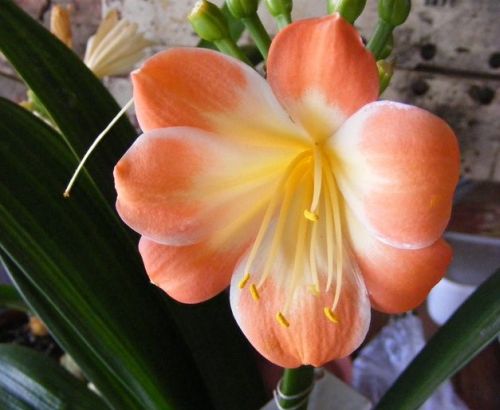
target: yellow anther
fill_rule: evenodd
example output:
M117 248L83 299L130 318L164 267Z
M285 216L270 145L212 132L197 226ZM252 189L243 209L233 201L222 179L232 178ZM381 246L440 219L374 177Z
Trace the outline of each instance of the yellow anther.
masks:
M314 213L307 209L305 209L304 212L304 217L309 220L313 222L314 222L318 221L319 217L318 214Z
M314 296L319 296L320 292L319 285L317 284L313 284L308 286L308 291Z
M252 296L252 297L255 301L259 301L260 299L260 295L255 284L252 284L250 287L250 292Z
M242 280L239 283L239 288L242 289L246 286L247 283L250 279L250 274L248 273L246 273Z
M336 324L340 323L339 319L331 309L332 308L326 307L324 309L324 313L327 318L327 319Z
M281 325L286 328L288 328L290 325L286 318L285 317L281 312L278 312L276 315L276 319L280 325Z

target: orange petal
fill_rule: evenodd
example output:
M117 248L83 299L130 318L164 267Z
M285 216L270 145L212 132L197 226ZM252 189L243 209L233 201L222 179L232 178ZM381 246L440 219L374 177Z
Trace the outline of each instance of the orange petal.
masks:
M271 195L276 181L290 159L290 151L281 148L263 150L233 143L214 134L187 127L177 127L152 131L139 137L115 167L114 174L117 193L117 210L124 221L137 232L157 242L169 245L184 245L197 243L228 224L236 224L259 212Z
M420 248L429 246L441 236L449 219L454 191L459 178L459 152L457 140L453 132L443 120L424 110L398 103L380 101L365 106L348 120L330 142L332 160L340 188L349 206L368 230L380 240L390 245L401 248Z
M210 50L190 48L175 48L158 54L147 60L141 68L132 74L135 108L139 123L145 132L152 129L176 126L190 126L228 136L234 139L245 139L250 144L282 144L284 139L299 141L304 138L300 131L291 121L274 96L268 84L255 70L235 59Z
M241 242L216 246L210 242L203 242L192 245L179 247L162 245L143 237L139 243L139 249L148 275L152 282L163 290L173 298L182 303L199 303L207 300L219 293L229 285L233 270L238 260L245 248L245 244Z
M401 313L413 309L422 303L432 288L444 275L451 261L452 253L451 248L442 238L429 247L418 249L398 249L385 244L372 237L369 233L351 218L349 226L351 234L352 245L358 265L361 271L374 308L387 313Z
M256 302L249 291L250 281L243 290L238 286L243 277L244 258L233 277L231 285L231 306L237 322L245 335L256 349L270 361L282 367L291 368L309 364L318 367L331 360L349 355L360 345L366 335L370 320L370 306L364 285L354 274L347 276L343 281L341 298L335 312L339 319L339 323L330 322L324 314L324 308L332 305L333 292L313 295L306 286L299 287L294 295L288 311L283 313L289 324L288 328L277 322L276 315L283 309L285 302L285 291L272 277L268 279L259 290L260 299ZM276 264L275 269L281 269L284 265ZM272 276L283 276L282 272ZM322 284L324 289L324 278Z
M353 26L344 21L339 14L326 17L300 21L290 25L276 36L271 46L268 62L268 80L278 98L295 120L303 125L315 138L320 139L330 136L344 120L364 105L377 99L379 90L378 74L374 58L365 48L359 34Z

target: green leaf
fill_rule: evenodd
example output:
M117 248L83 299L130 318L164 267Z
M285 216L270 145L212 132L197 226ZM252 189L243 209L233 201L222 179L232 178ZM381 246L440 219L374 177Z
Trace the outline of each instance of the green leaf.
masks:
M43 27L25 13L10 0L2 0L0 6L0 49L44 106L62 133L68 145L81 157L96 137L119 111L120 107L102 84L74 53ZM93 155L87 166L109 203L113 203L115 198L111 168L126 150L136 136L136 132L128 120L124 117L119 120ZM67 169L65 177L67 181L71 176L73 169Z
M500 270L498 270L475 291L432 338L381 399L375 410L393 409L396 402L398 410L417 409L443 381L452 376L472 359L500 333Z
M261 408L267 400L263 384L255 363L255 355L236 323L231 311L227 293L222 293L208 301L194 305L184 305L177 302L165 295L165 300L176 322L186 339L199 368L215 407L222 410L226 409L253 410Z
M23 311L27 311L29 310L27 306L24 302L22 298L14 287L10 285L0 285L0 307L4 307Z
M0 98L0 160L6 171L0 182L0 246L3 252L17 267L9 272L23 293L23 283L30 282L29 291L36 291L37 298L44 301L44 312L35 309L61 344L77 360L79 350L84 350L87 362L77 362L114 407L122 409L134 408L165 409L180 407L188 409L210 408L199 374L195 368L191 357L171 318L145 276L135 246L128 240L123 230L107 207L103 206L95 187L86 175L82 175L79 189L71 200L65 200L60 193L69 171L75 167L76 160L51 128L23 109ZM52 322L59 322L58 328L50 328L50 313L55 313ZM91 374L102 374L98 381L91 378Z
M101 398L87 388L85 384L78 380L51 359L46 357L41 354L27 348L13 345L0 344L0 403L5 410L17 409L62 410L72 409L77 410L100 410L109 408Z

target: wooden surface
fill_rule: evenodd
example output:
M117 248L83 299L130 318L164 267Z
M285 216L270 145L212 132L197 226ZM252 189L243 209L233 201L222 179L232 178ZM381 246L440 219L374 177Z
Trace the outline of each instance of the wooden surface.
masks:
M463 160L462 171L464 175L474 179L500 181L500 0L413 0L413 9L407 22L396 31L396 46L393 58L397 66L392 85L381 98L400 101L426 108L447 120L459 136ZM102 13L111 8L118 8L126 18L138 23L148 38L158 42L154 50L174 46L194 46L197 41L185 19L196 0L17 0L30 14L42 22L48 25L50 4L73 4L73 25L76 53L82 54L86 40L95 30ZM20 102L24 97L24 87L6 63L0 63L0 94ZM325 11L325 0L295 0L294 19L323 15ZM357 24L364 37L369 39L376 21L376 0L368 0L367 8ZM130 84L126 78L107 80L107 84L121 103L125 103L130 95ZM260 14L269 30L274 31L276 26L263 6Z

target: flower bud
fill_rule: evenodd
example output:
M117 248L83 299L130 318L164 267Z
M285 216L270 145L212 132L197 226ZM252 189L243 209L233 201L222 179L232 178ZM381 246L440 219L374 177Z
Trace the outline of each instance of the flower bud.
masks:
M344 19L352 24L357 19L364 9L366 4L366 0L328 0L327 2L328 12L331 14L338 12Z
M189 20L194 30L200 38L207 41L214 42L229 37L229 26L221 10L214 4L205 0L200 0L195 5L188 17Z
M293 2L290 0L266 0L266 5L269 11L269 12L273 17L277 17L283 15L287 15L291 13L293 5Z
M240 19L250 17L256 14L258 7L258 0L226 0L226 4L230 12L235 18Z
M378 0L378 13L381 20L394 27L403 24L407 18L409 14L411 7L411 0Z

